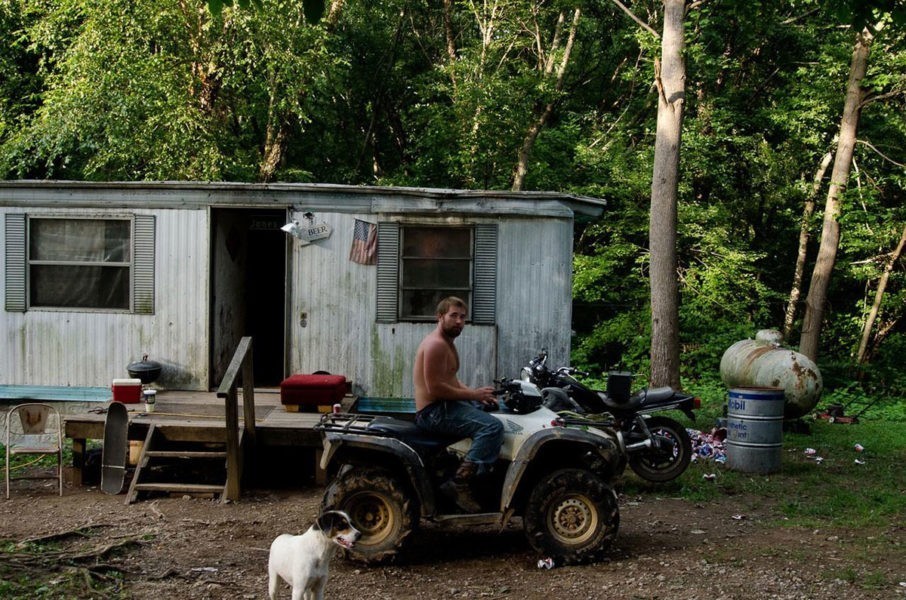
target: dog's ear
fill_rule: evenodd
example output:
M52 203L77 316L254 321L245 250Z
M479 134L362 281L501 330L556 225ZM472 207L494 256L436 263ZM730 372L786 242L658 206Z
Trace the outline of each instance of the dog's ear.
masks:
M321 514L317 519L315 524L318 529L322 531L327 532L348 527L348 522L346 516L342 513L338 511L328 511Z

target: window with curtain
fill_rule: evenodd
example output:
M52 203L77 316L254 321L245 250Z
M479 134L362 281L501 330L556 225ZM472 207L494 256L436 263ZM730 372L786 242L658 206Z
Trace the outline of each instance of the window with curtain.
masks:
M155 314L155 300L156 216L149 214L124 213L120 216L83 216L72 210L73 216L48 216L39 214L11 213L4 214L5 248L5 311L10 312L26 312L32 309L84 309L119 312L126 311L136 314Z
M128 219L87 219L31 218L29 222L28 253L29 305L33 307L87 308L128 310L130 306L130 271L132 262L131 241L132 220Z

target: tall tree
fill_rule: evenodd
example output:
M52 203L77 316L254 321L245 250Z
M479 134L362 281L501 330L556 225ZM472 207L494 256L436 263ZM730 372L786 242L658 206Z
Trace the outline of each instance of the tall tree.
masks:
M565 43L562 42L563 34L563 26L566 19L565 11L560 12L553 37L545 59L538 64L543 78L553 78L553 92L558 95L563 89L564 80L580 21L581 9L577 7L573 11L573 15ZM557 97L545 101L539 102L534 111L535 116L528 129L519 150L511 188L514 191L522 191L528 169L528 163L537 137L553 113ZM541 32L536 29L536 45L540 52L544 46L544 41L541 36Z
M685 0L664 0L664 17L661 62L655 66L655 79L658 95L657 125L652 183L649 228L651 312L651 381L653 385L668 385L678 388L680 384L679 369L679 331L676 245L677 235L677 202L679 179L679 165L684 103L685 99L684 28Z
M813 360L817 359L820 335L829 285L840 241L840 225L838 219L842 197L849 179L863 96L862 81L866 74L873 35L866 26L858 33L851 59L846 94L829 189L826 198L821 239L817 259L811 276L798 351Z
M824 177L833 157L832 152L827 152L822 158L821 162L814 176L811 190L805 201L800 225L799 242L793 280L783 324L782 333L785 340L789 339L795 320L799 299L801 294L802 282L806 264L808 243L811 237L810 233L816 201Z
M890 276L901 256L906 245L906 226L904 228L898 243L885 262L884 268L878 283L873 303L863 326L856 359L858 364L863 364L867 361L869 354L869 345L874 324L878 316ZM877 337L883 339L883 333ZM888 332L892 325L886 328Z

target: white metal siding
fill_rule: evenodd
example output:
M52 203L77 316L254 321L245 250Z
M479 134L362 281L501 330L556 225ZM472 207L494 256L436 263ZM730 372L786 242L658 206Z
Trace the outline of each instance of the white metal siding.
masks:
M498 369L500 376L517 377L521 368L542 348L548 348L551 365L569 364L572 300L572 221L565 219L508 219L500 221L498 281Z
M208 275L207 212L198 210L170 210L157 212L155 315L145 315L96 311L32 310L22 313L6 312L0 323L0 339L4 340L5 350L0 356L0 380L3 384L78 386L105 386L114 378L127 377L126 366L146 353L164 365L160 385L176 389L206 389L208 366L208 334L207 327ZM29 214L120 216L128 214L151 214L152 211L70 210L28 209ZM25 212L19 209L7 208L6 213Z
M377 223L376 215L343 215L322 213L314 220L327 222L333 229L331 237L306 246L294 241L290 371L309 374L320 369L352 379L358 394L376 397L413 395L411 370L415 351L422 338L435 326L431 323L375 323L377 267L356 264L348 260L355 218ZM469 324L457 342L461 360L460 379L469 386L489 385L495 377L518 377L519 369L542 347L548 348L558 365L568 362L571 309L571 220L542 219L498 220L482 219L486 223L499 223L498 256L497 325Z

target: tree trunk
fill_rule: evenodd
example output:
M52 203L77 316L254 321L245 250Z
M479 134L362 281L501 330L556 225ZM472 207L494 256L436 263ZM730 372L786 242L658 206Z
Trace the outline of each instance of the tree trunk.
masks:
M806 200L801 221L798 250L793 282L790 293L789 301L786 311L782 333L785 340L789 340L795 318L801 291L802 280L807 256L807 247L810 237L810 227L815 205L815 199L819 192L821 183L833 157L832 153L828 152L824 156L814 178L811 192Z
M681 137L684 102L685 71L683 58L684 36L684 0L664 0L664 23L662 39L662 66L655 64L655 76L659 96L650 213L650 270L652 334L651 345L651 384L655 386L669 385L679 389L679 350L676 240L677 236L677 202Z
M870 311L863 328L860 343L857 354L857 360L858 364L863 364L867 361L868 353L868 347L873 326L879 312L881 302L886 289L890 274L902 254L906 240L906 228L905 226L901 237L897 246L889 258L879 281L874 300Z
M275 125L277 124L268 125L262 160L259 169L259 181L266 183L272 180L283 158L285 147L288 128L285 124Z
M453 8L453 0L444 0L443 5L443 20L447 55L450 65L451 83L455 92L457 86L457 82L455 64L457 57L457 51L455 41L455 35L452 16Z
M865 28L858 36L852 56L849 76L835 159L825 206L822 233L817 260L812 273L800 339L799 351L813 361L817 360L819 341L828 289L840 240L840 228L838 220L841 199L849 177L858 125L862 95L861 81L865 76L872 38L872 34Z

